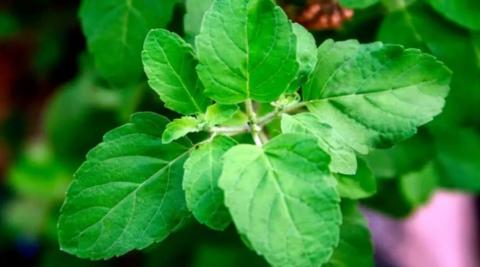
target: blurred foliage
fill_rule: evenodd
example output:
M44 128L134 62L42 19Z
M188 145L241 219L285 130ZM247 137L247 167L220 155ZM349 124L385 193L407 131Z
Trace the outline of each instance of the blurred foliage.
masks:
M20 26L18 21L16 17L11 14L4 12L0 12L0 39L4 39L8 38L12 36L19 31Z
M77 78L65 86L54 95L48 106L45 119L45 127L46 134L51 143L56 154L64 159L77 159L81 160L91 147L99 142L104 133L119 123L119 119L116 113L119 108L121 99L120 100L119 91L110 90L98 85L95 81L94 72L86 70L85 73L81 73Z
M59 251L56 239L56 222L60 205L73 173L91 147L99 142L106 131L127 120L129 114L136 110L152 110L171 115L148 89L140 64L140 52L145 34L151 27L166 27L181 34L192 44L201 24L201 19L210 2L206 0L165 1L140 9L143 15L148 14L148 24L133 19L125 28L120 26L126 15L136 16L128 1L123 1L121 12L100 24L97 18L112 9L112 1L107 1L97 10L95 1L83 0L80 16L82 24L77 18L80 3L48 0L25 2L8 0L0 4L0 69L10 71L0 73L0 97L7 99L0 111L0 167L9 161L8 169L0 178L0 235L0 250L11 251L28 258L33 252L36 266L58 266L59 261L66 266L114 266L124 259L94 263L77 259ZM421 129L417 136L390 149L376 151L364 159L376 178L377 194L361 201L364 205L395 217L405 217L427 202L436 189L460 190L475 193L480 193L480 56L480 2L473 0L457 0L448 5L436 0L420 1L411 0L351 1L343 0L342 3L355 9L355 16L340 29L315 32L317 45L327 38L339 40L354 38L364 42L383 41L421 49L434 55L447 64L454 74L450 93L444 113L431 124ZM123 266L181 266L204 267L266 266L265 262L242 244L231 227L226 231L232 233L225 238L194 224L190 224L175 237L131 258L125 256ZM364 179L369 192L374 191L369 174L365 174ZM284 1L302 7L306 1ZM140 34L130 35L128 30L139 29ZM117 34L124 34L126 39L118 41ZM98 31L103 32L104 39L96 37ZM268 130L272 133L278 131L278 126ZM83 54L88 45L90 55ZM82 25L87 41L81 34Z

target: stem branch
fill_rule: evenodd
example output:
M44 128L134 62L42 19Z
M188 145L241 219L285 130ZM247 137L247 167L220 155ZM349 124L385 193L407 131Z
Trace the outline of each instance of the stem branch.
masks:
M246 124L238 126L224 126L214 127L210 128L210 131L215 134L222 134L232 136L244 133L251 132L254 141L256 145L261 146L268 141L268 136L263 132L262 128L268 124L277 117L284 113L294 113L305 107L308 102L301 102L282 108L278 108L274 111L269 113L258 119L255 111L253 106L253 102L249 99L245 103L246 113L249 121Z
M277 117L284 113L290 113L295 112L306 106L307 102L301 102L288 106L282 109L276 109L276 110L272 112L267 114L259 119L258 126L263 127L269 123Z
M247 99L245 102L245 107L247 116L249 120L248 125L249 125L252 136L253 139L256 145L261 147L263 144L262 140L260 137L260 133L263 129L258 125L257 120L257 115L254 110L253 103L251 99Z

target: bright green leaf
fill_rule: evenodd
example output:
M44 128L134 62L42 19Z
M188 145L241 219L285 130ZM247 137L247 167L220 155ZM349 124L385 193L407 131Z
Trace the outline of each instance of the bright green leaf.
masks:
M202 25L201 33L197 36L196 44L200 63L197 69L200 77L206 89L205 93L219 103L230 104L239 103L249 98L262 102L270 102L274 100L282 93L287 90L290 84L297 74L298 66L296 59L296 40L291 24L282 9L270 0L216 0L205 15Z
M231 219L228 211L224 205L223 191L217 185L221 174L223 163L223 155L232 147L236 145L236 141L226 136L218 136L210 142L200 145L198 149L194 150L185 164L185 172L183 186L186 193L186 197L187 207L190 209L197 220L213 229L220 230L224 230L230 223Z
M161 134L168 120L161 116L151 113L138 113L132 116L131 122L112 131L105 135L104 141L88 153L87 160L75 174L75 179L68 191L59 221L59 239L62 250L82 258L97 259L105 259L124 254L129 251L144 248L167 237L188 215L182 188L183 166L192 145L184 139L166 145L161 142Z
M318 145L316 138L297 134L283 134L272 139L262 148L252 145L239 145L229 150L224 157L224 167L219 183L225 194L225 204L229 209L238 231L246 236L256 251L263 256L274 266L278 267L289 266L320 266L330 258L334 246L338 244L341 215L339 207L339 197L335 187L335 183L328 170L329 157Z
M293 25L293 31L296 36L297 40L297 52L296 54L299 67L297 75L297 79L293 81L291 86L289 90L290 92L295 91L299 88L306 82L308 77L315 67L317 63L317 48L315 40L312 34L310 34L302 25L295 23Z
M196 118L192 117L181 117L183 118L176 119L169 123L167 125L162 135L162 142L165 144L171 143L171 142L187 135L189 133L198 132L202 129L199 126L199 122Z
M324 123L329 125L337 131L351 147L363 154L374 148L381 148L388 147L415 134L418 126L426 124L442 111L449 88L451 72L440 62L433 57L415 49L404 49L400 46L394 45L385 45L379 42L366 45L361 45L355 41L335 42L328 40L320 46L318 52L319 62L323 63L318 65L304 91L305 100L311 100L307 108L312 112Z
M453 73L450 93L444 110L441 116L434 121L449 127L453 124L460 125L470 124L477 125L480 121L476 114L480 113L480 89L480 63L480 43L478 39L480 35L457 26L444 19L428 6L423 4L416 4L392 13L387 16L382 23L377 37L384 42L403 44L408 47L415 47L430 52L446 63L448 67L452 69Z
M367 222L359 210L358 211L357 203L353 201L342 200L342 207L343 223L340 230L340 239L339 246L335 249L332 257L325 267L374 267L373 248L370 232L369 231Z
M287 133L300 133L312 135L318 138L320 147L330 155L331 159L330 168L332 172L336 172L353 175L356 171L357 167L357 163L356 156L352 148L347 145L340 134L336 132L336 130L326 124L321 122L315 115L308 113L302 113L297 115L292 116L284 114L281 122L282 132Z
M233 118L234 115L239 111L239 107L236 105L228 105L220 104L216 103L208 107L205 116L205 120L211 125L215 125L222 124L228 121Z
M149 32L146 38L142 55L145 71L149 79L150 86L157 92L167 108L183 114L188 114L204 112L209 101L203 94L203 88L197 76L195 69L197 62L194 56L192 47L185 42L176 34L160 29L154 29Z
M336 174L335 176L337 179L338 185L338 189L339 193L342 198L355 199L359 199L369 197L377 192L377 188L376 179L364 161L360 160L358 165L358 169L356 175L350 175Z
M83 0L80 9L80 14L83 30L87 38L89 50L94 56L97 69L102 75L114 83L122 85L128 83L134 83L138 81L142 74L141 58L140 54L145 37L148 31L153 28L165 27L169 21L176 1L174 0L104 0L100 1L94 0Z
M462 26L463 26L472 30L480 30L480 21L479 17L480 13L480 2L477 0L427 0L433 8L450 20L455 22Z

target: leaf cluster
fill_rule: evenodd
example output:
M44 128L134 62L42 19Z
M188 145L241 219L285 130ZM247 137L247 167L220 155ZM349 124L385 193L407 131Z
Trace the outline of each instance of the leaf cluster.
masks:
M187 223L192 216L199 222L214 230L224 230L232 223L246 244L274 266L361 266L373 266L372 246L366 223L357 207L357 201L371 196L377 192L375 173L363 159L375 150L388 148L415 135L418 127L425 125L442 112L449 89L451 71L436 58L417 49L379 42L361 44L355 40L336 42L330 39L317 46L313 37L305 28L290 21L282 9L270 0L214 0L204 15L193 46L175 33L160 28L148 31L142 48L126 46L128 38L141 39L150 27L158 27L149 23L159 3L132 0L121 6L107 0L96 12L111 12L110 20L98 25L91 12L99 4L85 0L82 9L85 32L90 36L89 45L93 53L121 53L132 69L122 69L123 63L97 58L97 68L113 77L125 78L124 73L136 73L139 62L128 58L140 55L149 84L167 108L181 115L173 121L153 112L134 113L129 122L107 133L102 142L89 152L68 191L59 222L59 240L63 250L83 258L107 259L160 242ZM122 27L114 36L123 42L112 47L105 44L109 37L101 30L116 25L119 17L123 23L145 23L139 31L131 34ZM411 198L424 201L426 193L412 190ZM185 20L193 20L202 16L192 15ZM404 179L417 181L412 174ZM272 131L273 125L278 125L279 131Z

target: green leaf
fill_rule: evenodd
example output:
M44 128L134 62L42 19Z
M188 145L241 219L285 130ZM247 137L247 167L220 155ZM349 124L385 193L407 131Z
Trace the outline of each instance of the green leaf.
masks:
M169 21L176 1L172 0L159 1L155 0L106 0L102 1L92 0L83 0L80 9L80 14L83 30L87 38L89 51L94 55L96 67L101 74L115 84L121 85L138 81L142 74L142 69L140 53L142 49L142 45L148 30L154 28L165 27Z
M328 171L329 157L318 145L316 138L297 134L283 134L272 139L262 148L252 145L239 145L229 150L224 157L224 168L218 184L225 192L225 204L229 209L238 231L246 236L256 251L263 256L274 266L320 266L328 260L333 250L338 243L341 215L339 207L339 197L335 187L335 183Z
M434 9L450 20L464 27L468 28L472 30L480 30L480 21L479 17L480 11L480 2L476 0L457 0L453 1L447 0L427 0Z
M201 129L199 125L200 121L193 117L181 117L183 118L176 119L169 123L167 125L162 135L162 142L165 144L171 143L171 142L187 135L188 133L199 132Z
M208 107L205 116L205 120L211 125L216 125L225 123L233 118L235 114L239 111L239 107L236 105L228 105L220 104L216 103Z
M213 0L186 0L186 13L184 17L184 30L187 36L192 37L199 35L202 22L205 12L209 9L212 4Z
M197 62L194 56L193 49L176 34L160 29L154 29L149 32L145 40L144 49L142 53L142 57L145 71L149 79L150 86L157 92L167 108L178 112L184 114L200 113L204 112L209 101L203 94L203 88L197 76L195 69Z
M223 155L232 147L236 145L236 141L226 136L217 136L211 142L200 145L198 149L193 151L190 157L185 164L185 172L183 186L186 193L186 198L187 206L198 221L216 230L223 230L231 223L230 215L224 204L224 199L222 190L217 185L221 174L223 163Z
M296 39L292 30L292 26L282 9L270 0L215 0L205 15L202 25L201 31L196 40L196 44L200 63L197 69L200 77L205 87L205 93L219 103L228 104L240 103L249 98L261 102L271 102L287 90L290 84L297 74L298 66L296 59Z
M374 267L373 251L373 247L367 222L359 210L358 211L357 203L353 201L342 200L342 207L343 223L341 227L339 246L335 249L332 257L325 267L348 267L352 266L359 267Z
M431 161L418 171L409 173L401 177L400 178L400 185L405 196L409 201L411 203L416 206L419 206L426 203L430 199L434 192L437 187L438 182L437 181L438 174L437 174L435 166Z
M188 215L182 188L183 166L191 147L191 143L183 139L166 145L161 142L160 135L168 122L164 117L151 113L137 113L132 116L131 122L106 134L103 142L88 153L87 160L75 174L75 179L69 188L59 221L59 239L62 250L82 258L97 259L106 259L124 254L129 251L144 248L167 237Z
M319 65L312 74L311 79L304 89L304 99L309 100L308 109L313 113L324 123L329 125L336 130L351 147L363 154L368 153L370 149L388 147L415 134L418 127L431 121L433 117L441 112L448 92L451 73L444 65L433 57L415 49L404 49L400 46L394 45L385 45L379 42L366 45L361 45L355 41L335 42L328 40L318 48Z
M351 8L360 9L366 8L375 4L379 2L379 0L340 0L340 4L345 7Z
M313 36L300 24L294 23L293 26L293 31L296 36L297 40L297 53L296 51L297 62L299 63L299 67L297 75L297 79L293 81L289 90L287 91L291 92L295 91L303 85L307 81L308 77L315 67L317 63L317 48L315 40Z
M337 172L345 174L355 174L357 167L357 162L355 154L352 148L347 145L343 139L343 137L327 124L323 123L314 115L310 113L302 113L292 116L284 114L281 121L282 132L287 133L300 133L312 135L318 138L319 146L330 155L331 159L330 168L331 172Z
M379 31L378 38L385 42L402 44L409 47L415 47L430 52L446 63L453 73L450 93L443 114L434 122L443 123L448 129L452 124L461 125L471 124L477 126L480 121L476 114L480 113L480 89L480 63L480 42L478 38L480 34L466 30L447 21L426 5L416 4L392 13L387 16L382 23Z
M358 169L356 175L348 175L336 174L335 176L337 179L338 185L338 189L339 193L342 198L354 199L358 199L365 198L369 197L376 193L377 189L376 179L364 161L360 160L358 165Z

